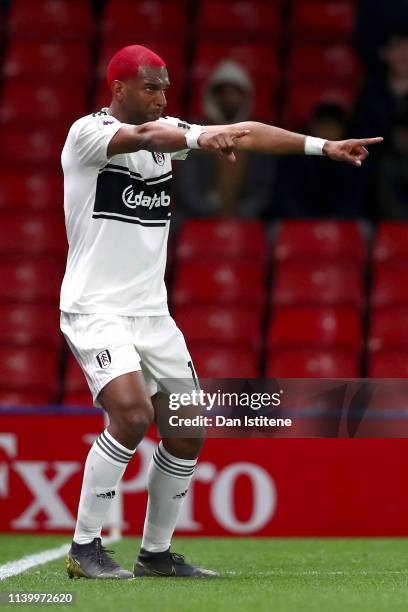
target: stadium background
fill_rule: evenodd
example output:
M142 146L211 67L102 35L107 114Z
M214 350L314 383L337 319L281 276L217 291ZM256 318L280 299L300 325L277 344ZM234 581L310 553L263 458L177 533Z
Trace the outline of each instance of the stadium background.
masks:
M240 216L238 208L225 215L191 219L186 207L178 218L169 248L168 285L172 312L185 334L198 371L202 377L251 377L389 378L408 376L408 242L403 210L389 216L379 200L378 181L395 125L404 127L400 106L384 118L373 97L364 109L364 92L373 80L386 84L380 50L392 33L408 26L405 2L357 2L352 0L156 1L15 0L1 5L0 208L0 531L72 531L83 461L91 440L102 428L102 416L92 408L82 375L63 342L58 327L58 296L66 249L63 220L60 151L69 125L75 118L110 102L103 76L107 58L125 43L145 43L167 59L172 82L167 112L188 119L199 119L206 80L219 61L229 57L246 67L253 81L255 97L252 117L293 129L304 130L320 102L341 107L354 136L386 136L385 146L371 157L366 170L331 177L332 198L345 182L350 199L331 208L330 196L318 215L306 205L301 218L279 206L272 192L268 212ZM398 481L408 453L402 440L314 440L212 440L207 443L198 477L180 522L181 533L243 535L406 535L407 493ZM146 458L153 445L149 438L127 476L124 487L125 531L140 534L144 514ZM364 133L368 124L358 120L372 112L389 132ZM313 159L317 169L306 168L318 185L323 160ZM403 175L398 185L408 198ZM272 156L264 162L281 166Z

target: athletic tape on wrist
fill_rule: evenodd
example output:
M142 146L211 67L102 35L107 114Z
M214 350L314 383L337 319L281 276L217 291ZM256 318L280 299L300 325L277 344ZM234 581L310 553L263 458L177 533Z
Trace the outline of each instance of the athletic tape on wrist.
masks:
M323 156L323 147L327 141L323 139L310 136L306 136L305 142L304 151L306 155L318 155Z
M200 126L194 126L191 128L185 133L185 137L188 149L199 149L201 148L198 142L198 139L201 134L205 132L205 130Z

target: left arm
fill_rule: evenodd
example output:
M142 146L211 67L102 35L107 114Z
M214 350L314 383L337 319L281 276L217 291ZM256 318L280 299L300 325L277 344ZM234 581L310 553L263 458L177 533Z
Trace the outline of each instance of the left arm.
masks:
M292 154L305 154L306 136L262 123L251 121L247 121L228 126L205 126L205 131L198 139L199 144L205 141L206 134L218 133L225 129L227 133L229 128L237 128L250 131L239 138L224 138L223 144L228 146L221 147L222 152L237 150L242 150L281 155ZM359 167L369 154L365 146L382 142L382 137L363 139L353 139L338 141L321 141L321 154L326 156L336 161L344 161Z

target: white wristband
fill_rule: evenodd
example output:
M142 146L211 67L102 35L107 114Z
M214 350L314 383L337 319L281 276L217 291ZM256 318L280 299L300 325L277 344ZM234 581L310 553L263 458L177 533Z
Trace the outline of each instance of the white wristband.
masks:
M323 150L324 145L327 141L323 139L310 136L306 136L304 148L305 155L320 155L320 156L324 155Z
M201 134L205 132L204 128L196 125L191 128L185 133L185 137L188 149L199 149L201 148L198 142L198 139Z

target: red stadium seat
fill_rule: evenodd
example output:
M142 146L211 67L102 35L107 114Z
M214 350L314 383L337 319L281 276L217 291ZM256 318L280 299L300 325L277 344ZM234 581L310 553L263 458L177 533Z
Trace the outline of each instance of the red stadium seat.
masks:
M59 123L52 128L42 126L34 127L29 121L27 125L23 125L3 127L0 130L0 136L2 143L0 150L0 162L3 170L10 167L13 171L18 167L24 166L27 172L31 172L34 168L38 168L43 171L51 166L60 170L61 160L61 151L66 138L68 125L64 126Z
M9 301L40 302L45 301L56 303L58 299L63 275L63 266L58 262L52 259L38 258L37 260L15 259L0 261L0 277L2 281L0 285L0 300L4 302Z
M23 391L27 392L44 393L48 403L54 402L58 386L57 367L57 352L52 349L22 348L11 348L7 346L0 346L0 392Z
M408 223L399 221L397 222L384 222L379 225L375 241L373 252L373 257L376 262L387 262L404 260L408 261Z
M242 257L251 260L257 260L263 263L266 259L266 237L264 225L260 221L254 220L230 219L215 219L201 220L193 219L185 221L181 229L178 242L178 257L183 260L213 257L218 259Z
M187 26L186 12L186 3L182 0L140 0L136 2L132 0L123 0L119 2L115 0L108 0L103 17L103 31L105 35L122 37L126 34L132 35L134 40L139 40L139 35L146 36L147 31L149 35L160 34L160 38L175 37L186 30Z
M112 97L111 93L105 79L102 79L98 82L95 97L92 108L93 112L97 111L105 107L109 107Z
M331 41L335 39L340 40L350 38L354 28L355 8L354 3L347 0L333 0L329 2L322 2L319 0L311 0L307 2L295 0L292 19L292 29L294 34L298 37L327 40Z
M323 103L333 103L338 105L347 110L351 109L357 94L357 87L358 83L355 81L348 81L348 83L330 84L319 82L301 82L292 83L289 87L284 116L285 125L290 129L301 128L305 126L309 120L315 107Z
M315 257L321 259L338 261L352 261L358 264L362 264L366 255L366 246L364 237L358 222L350 221L283 221L279 227L274 248L274 258L278 261L284 261L294 258Z
M205 261L183 262L180 266L173 293L173 301L174 305L198 304L231 304L251 306L261 308L264 301L264 267L258 263L243 261Z
M297 348L295 349L275 349L271 351L267 369L267 376L274 378L359 378L359 357L357 353L349 350L333 350L305 349Z
M337 263L313 260L309 261L290 260L278 264L275 273L275 279L272 294L272 302L276 305L305 305L318 304L337 305L346 304L360 308L363 303L363 281L360 267L355 266L351 263Z
M47 170L40 169L37 171L21 171L16 170L4 171L0 173L0 211L24 211L29 212L58 211L62 212L63 208L62 178L59 172L47 172Z
M251 34L254 38L276 36L279 30L279 16L277 3L252 0L202 0L199 6L199 11L197 21L197 30L201 36L228 36L239 40L243 37L248 38Z
M71 391L66 393L64 397L63 404L71 406L76 406L93 407L93 401L91 392L89 390L77 391Z
M44 345L56 346L61 340L62 336L59 327L59 311L57 306L25 304L14 304L0 303L0 344L21 345L19 346L32 345L36 347Z
M11 38L6 51L3 67L3 74L7 79L23 77L27 80L37 76L44 82L44 78L51 79L73 79L76 85L80 82L85 82L89 77L91 53L87 43L76 41L53 42L33 40L24 40Z
M308 82L314 80L321 84L323 82L337 85L339 82L358 81L361 71L357 56L351 47L345 44L309 45L304 44L302 45L296 45L292 50L289 62L289 78L292 83L297 83L300 81Z
M92 396L88 386L83 372L77 361L70 354L68 361L63 402L66 405L71 405L92 406L93 404Z
M23 212L9 213L4 213L0 215L0 253L1 257L13 255L43 255L65 257L67 249L67 243L65 235L65 228L62 208L60 212L43 214L29 215Z
M242 347L258 349L260 341L260 330L261 320L259 315L251 309L243 307L199 306L185 306L176 308L173 316L185 335L190 347L227 346Z
M205 347L197 347L193 344L191 352L195 368L199 378L255 378L258 376L257 355L256 351L246 348L233 348Z
M0 120L4 122L35 120L39 123L51 120L62 120L71 121L85 114L85 92L67 84L54 84L38 80L30 81L23 77L18 79L9 79L6 83L0 113Z
M94 21L90 2L85 2L81 0L13 0L8 21L8 31L13 37L30 38L41 38L47 40L76 39L89 40L94 31Z
M404 263L399 264L385 263L376 265L374 269L374 280L371 300L374 307L399 304L404 305L408 305L408 260Z
M397 306L378 308L374 309L372 313L370 330L369 334L368 347L371 352L375 352L387 349L399 349L408 350L408 305L403 306Z
M11 407L39 406L43 406L54 402L54 395L49 393L48 391L43 392L41 391L26 391L4 390L0 389L0 407L4 408Z
M268 333L268 343L270 347L315 348L319 347L336 348L342 348L357 351L361 349L361 323L359 315L353 307L306 307L286 306L278 307L274 310Z
M380 351L371 355L369 362L368 377L373 378L408 378L408 345L406 350L388 350Z

